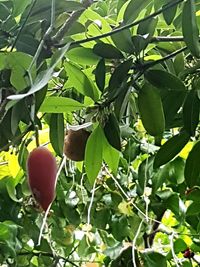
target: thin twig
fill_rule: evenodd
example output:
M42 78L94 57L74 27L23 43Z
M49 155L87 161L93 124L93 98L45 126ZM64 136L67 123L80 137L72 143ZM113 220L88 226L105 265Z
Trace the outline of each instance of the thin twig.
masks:
M92 194L90 202L88 209L87 221L87 225L90 225L91 213L92 206L94 201L95 190L96 184L96 179L93 185L92 192Z
M50 25L40 42L36 52L30 64L28 70L27 68L27 73L28 73L31 84L31 85L33 84L31 72L33 66L36 62L39 56L46 39L48 38L53 29L53 27L55 19L55 0L52 0L51 5L51 20Z
M174 250L174 246L173 241L175 233L173 232L170 236L170 240L171 250L175 265L178 267L182 266L180 265L179 264L179 260L176 255Z
M139 208L138 207L131 199L128 195L123 189L121 186L112 174L105 165L104 168L107 173L113 180L118 188L121 192L122 194L128 202L130 202L137 211L146 218L147 215ZM164 226L165 228L166 226L160 221L155 219L148 216L148 220L151 221L158 223ZM171 229L170 230L171 232Z
M174 57L179 54L183 52L187 49L187 46L186 46L182 47L182 48L175 51L176 52L171 53L164 57L158 60L145 63L142 65L141 66L145 71L148 68L153 67L153 66L163 62Z
M12 145L14 146L17 142L18 144L18 141L22 139L30 130L31 125L30 125L22 132L24 133L22 133L16 137L10 142L1 148L0 147L0 152L8 150L11 145Z
M84 0L86 1L83 1L83 9L72 12L72 13L68 19L62 26L58 31L52 38L52 42L55 43L59 43L63 38L65 34L69 31L73 24L73 23L77 21L77 20L80 16L85 10L87 8L94 2L89 0Z
M144 18L138 20L132 23L127 24L124 26L123 26L116 28L113 30L104 34L95 36L93 37L86 38L84 39L71 42L71 46L85 43L92 41L98 40L115 34L127 29L128 29L152 18L156 16L173 7L174 6L178 5L178 4L183 2L185 0L179 0L175 1L171 1L168 5L166 5L155 12ZM66 44L63 44L59 45L55 45L55 47L61 47L65 45Z
M136 243L141 230L142 225L144 221L142 220L140 223L140 224L133 240L132 245L132 257L133 267L137 267L136 258L135 260L135 255Z
M32 11L37 1L38 0L33 0L32 4L31 5L30 9L23 23L22 22L22 26L20 28L19 32L17 34L13 44L12 45L11 49L10 51L12 52L14 48L15 47L18 40L27 22L29 17L30 17Z

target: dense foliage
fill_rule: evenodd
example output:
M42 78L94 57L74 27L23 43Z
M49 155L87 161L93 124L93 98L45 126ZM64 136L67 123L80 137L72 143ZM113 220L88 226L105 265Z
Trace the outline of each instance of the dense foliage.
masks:
M3 266L15 266L19 267L32 266L64 266L157 267L178 266L191 267L200 265L200 242L199 238L200 226L200 146L199 135L200 83L199 73L200 61L199 29L200 25L200 5L198 0L104 0L99 1L85 0L81 1L55 0L0 0L0 262ZM44 214L32 196L28 183L26 162L30 152L38 145L47 147L54 155L59 166L55 200L52 204L42 238L38 245L38 240ZM71 161L63 155L63 149L66 125L86 125L89 132L83 161ZM77 154L74 159L82 159L80 143L74 142Z

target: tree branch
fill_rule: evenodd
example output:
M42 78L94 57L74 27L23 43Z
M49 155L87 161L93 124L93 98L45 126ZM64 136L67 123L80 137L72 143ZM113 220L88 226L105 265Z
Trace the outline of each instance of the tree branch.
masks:
M166 56L161 59L154 61L144 63L141 67L145 69L143 70L146 70L148 68L152 67L157 64L161 63L167 60L172 58L181 53L187 49L187 46L186 46L184 47L183 47L174 52L169 54L169 55Z
M33 125L30 125L24 130L25 131L16 137L14 139L4 146L0 148L0 152L8 150L11 145L14 145L26 135L30 130L30 127Z
M165 42L179 42L184 41L184 37L182 36L155 36L157 37L152 37L150 41L150 43Z
M22 24L21 28L20 28L18 33L15 39L13 45L12 43L11 51L13 51L14 47L15 49L16 43L17 43L22 31L24 28L27 22L29 17L30 17L32 11L37 1L38 0L33 0L32 4L31 5L30 9L23 23Z
M84 0L83 3L84 8L80 10L74 11L68 19L59 30L52 38L52 42L54 43L58 43L62 40L64 36L70 29L73 24L80 16L93 2L92 0Z
M74 45L78 45L92 41L98 40L109 36L113 35L122 31L130 28L137 25L142 22L147 21L147 20L156 16L173 7L184 1L185 0L178 0L176 1L172 1L167 5L166 5L155 12L144 18L140 19L136 21L125 25L121 27L116 28L113 30L104 34L95 36L80 40L71 42L71 46ZM62 47L66 44L55 44L54 46L58 48L61 47Z

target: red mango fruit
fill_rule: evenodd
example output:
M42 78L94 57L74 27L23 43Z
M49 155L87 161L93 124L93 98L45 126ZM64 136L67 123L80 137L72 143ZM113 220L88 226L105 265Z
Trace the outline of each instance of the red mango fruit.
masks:
M28 179L30 188L35 199L40 205L45 212L54 199L55 195L56 177L57 169L56 160L55 158L49 150L44 147L37 147L30 153L28 158L27 161Z

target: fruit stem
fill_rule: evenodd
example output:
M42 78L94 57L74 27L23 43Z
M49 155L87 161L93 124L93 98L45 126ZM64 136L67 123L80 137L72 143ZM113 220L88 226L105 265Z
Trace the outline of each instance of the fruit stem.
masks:
M40 229L39 237L38 238L38 242L37 246L40 246L43 233L46 223L48 214L51 207L52 202L47 209L44 216L42 223L42 225Z
M34 126L35 130L35 137L36 143L36 147L39 147L40 146L39 137L39 130L38 125L36 125Z

